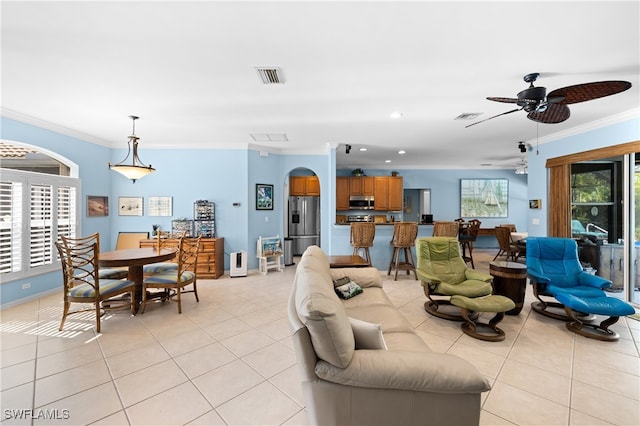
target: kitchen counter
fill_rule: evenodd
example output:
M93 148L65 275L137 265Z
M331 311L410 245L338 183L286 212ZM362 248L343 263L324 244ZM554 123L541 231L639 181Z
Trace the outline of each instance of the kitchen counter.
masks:
M394 225L396 222L378 223L373 222L369 222L369 223L373 223L378 226L385 226ZM340 223L336 223L336 225L341 225L350 226L350 222L338 222ZM432 223L418 223L419 226L431 226L434 224ZM364 223L362 222L353 222L356 223ZM401 223L399 222L397 222L397 223Z

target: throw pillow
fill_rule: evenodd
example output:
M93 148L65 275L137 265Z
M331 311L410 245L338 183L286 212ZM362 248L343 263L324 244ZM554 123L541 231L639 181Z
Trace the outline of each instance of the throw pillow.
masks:
M348 299L357 295L363 292L362 288L356 283L352 281L347 282L349 283L335 287L335 292L336 290L337 295L343 299Z
M351 325L355 340L355 349L382 349L386 350L387 348L381 328L381 324L375 324L349 317L349 321Z

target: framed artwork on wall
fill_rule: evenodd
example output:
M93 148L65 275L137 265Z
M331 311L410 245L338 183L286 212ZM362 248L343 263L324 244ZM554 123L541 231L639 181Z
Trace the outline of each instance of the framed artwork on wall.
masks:
M119 197L118 204L118 214L121 216L143 216L143 197Z
M273 185L269 184L256 184L256 210L273 210Z
M147 209L147 216L172 216L172 197L168 196L164 197L151 196L153 197L147 197L148 208Z
M89 195L87 198L87 217L92 217L109 216L109 205L107 196L96 196Z
M508 179L461 179L460 184L460 202L461 212L460 216L464 218L504 218L508 217Z

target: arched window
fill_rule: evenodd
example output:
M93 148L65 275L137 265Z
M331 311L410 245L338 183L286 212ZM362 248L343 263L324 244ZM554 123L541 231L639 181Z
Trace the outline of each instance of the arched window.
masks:
M59 240L61 235L75 236L78 228L80 184L77 178L77 166L71 162L67 162L57 155L45 152L36 147L4 141L0 141L0 273L4 282L58 269L59 263L54 248L54 242Z

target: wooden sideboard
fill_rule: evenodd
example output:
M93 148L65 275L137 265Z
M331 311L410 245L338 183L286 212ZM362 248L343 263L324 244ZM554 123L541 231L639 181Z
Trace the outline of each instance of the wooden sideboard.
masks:
M219 237L217 238L202 238L198 256L197 272L197 277L203 279L216 279L224 274L224 238ZM140 241L140 247L155 247L158 241L154 239L145 239Z

